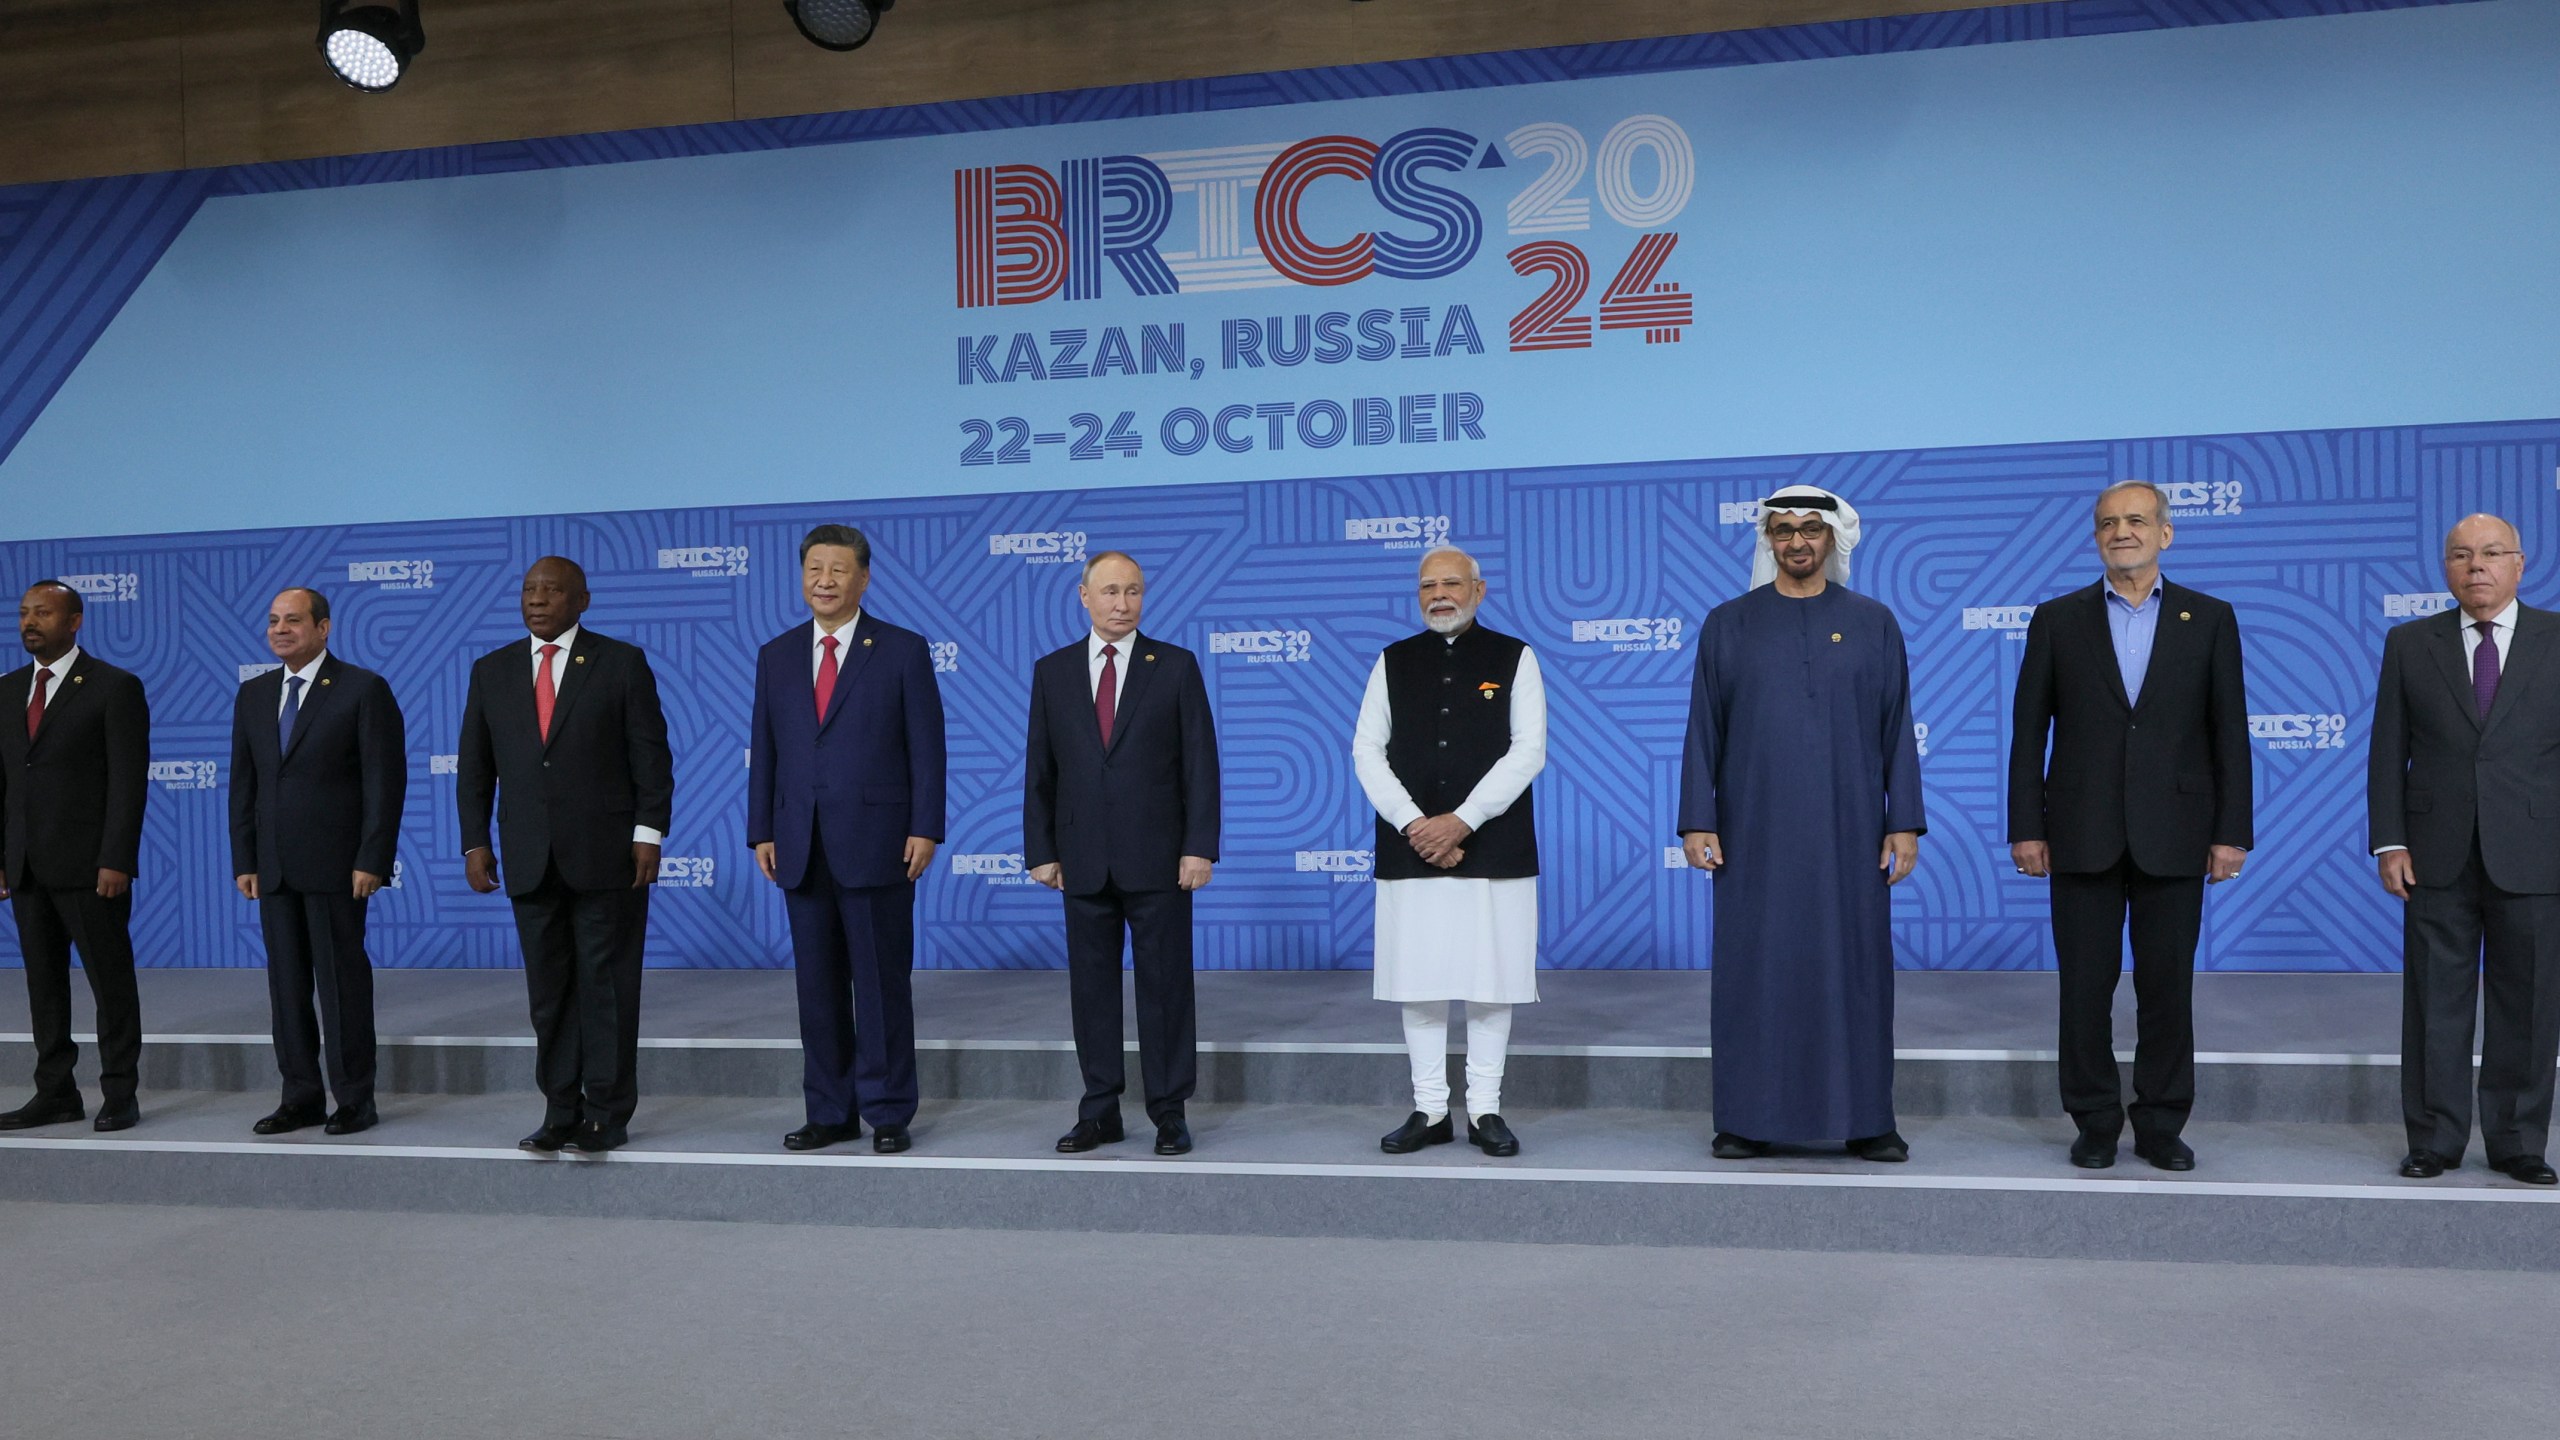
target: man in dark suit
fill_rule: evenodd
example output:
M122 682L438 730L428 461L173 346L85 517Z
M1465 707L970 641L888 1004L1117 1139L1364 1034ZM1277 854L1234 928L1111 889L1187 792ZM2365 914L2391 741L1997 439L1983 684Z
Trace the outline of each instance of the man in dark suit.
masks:
M2428 1179L2460 1165L2472 1128L2474 1008L2482 1011L2477 1089L2481 1138L2490 1165L2514 1179L2543 1186L2560 1182L2545 1157L2560 1046L2560 773L2550 762L2560 743L2560 615L2516 601L2525 558L2516 528L2499 517L2475 513L2454 526L2444 542L2445 573L2458 608L2395 626L2386 638L2372 731L2368 783L2369 834L2382 886L2405 903L2402 1104L2409 1146L2399 1174Z
M2164 1171L2192 1170L2194 1153L2181 1136L2194 1095L2193 968L2205 885L2237 878L2252 842L2252 763L2239 629L2231 605L2161 578L2158 556L2173 540L2166 497L2147 481L2126 481L2105 489L2095 505L2095 539L2106 574L2101 582L2040 605L2030 625L2016 692L2009 770L2009 833L2014 863L2022 875L2049 876L2060 998L2060 1086L2064 1105L2079 1127L2069 1158L2082 1169L2110 1167L2127 1117L2113 1050L2112 1005L2129 933L2138 1010L2132 1122L2135 1154Z
M1195 654L1138 632L1146 578L1133 558L1113 550L1089 559L1078 591L1092 621L1090 634L1035 663L1026 750L1023 858L1034 881L1064 891L1072 1021L1085 1091L1074 1126L1056 1143L1059 1151L1078 1154L1124 1138L1119 1104L1125 1085L1120 975L1124 938L1133 959L1145 1110L1157 1129L1156 1154L1179 1155L1192 1149L1184 1108L1196 1085L1196 1021L1193 986L1192 893L1209 882L1218 853L1220 781L1212 714Z
M78 1121L86 1113L76 1081L69 970L76 945L96 1004L102 1100L93 1128L105 1132L129 1128L140 1119L136 1096L142 1035L129 926L147 790L149 715L143 687L135 676L85 653L76 645L84 608L81 596L59 580L40 580L21 597L21 640L35 663L0 677L0 691L25 707L24 725L0 722L0 895L11 900L23 956L37 1060L34 1098L0 1117L0 1131Z
M240 684L235 702L229 794L234 880L242 896L257 903L267 956L272 1023L283 1093L279 1107L253 1124L254 1133L271 1136L319 1124L332 1136L360 1132L376 1124L373 976L364 941L368 901L391 877L406 784L404 719L385 679L329 654L330 608L324 595L305 586L280 591L266 616L267 643L282 666Z
M813 1150L856 1138L868 1118L878 1154L906 1151L918 1099L911 990L915 885L944 835L945 718L925 638L863 612L861 603L870 579L871 544L857 529L829 524L812 529L801 544L803 594L813 618L766 643L758 657L751 723L747 835L763 874L784 889L797 973L806 1123L783 1138L788 1150Z
M672 808L673 776L666 727L651 667L639 647L583 630L579 622L591 599L583 570L568 559L546 556L526 571L519 598L528 635L480 658L471 673L459 748L457 789L468 883L484 895L504 881L520 932L537 1050L537 1079L548 1103L544 1120L519 1146L546 1154L567 1146L596 1154L623 1146L636 1104L636 1050L647 906ZM493 805L496 809L501 855L489 848Z

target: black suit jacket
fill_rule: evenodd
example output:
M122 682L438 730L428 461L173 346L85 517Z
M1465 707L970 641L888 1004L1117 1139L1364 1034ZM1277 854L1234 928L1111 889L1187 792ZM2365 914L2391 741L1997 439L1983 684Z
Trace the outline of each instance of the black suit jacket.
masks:
M351 894L354 871L390 878L405 798L407 771L404 718L384 677L327 655L305 689L290 746L279 746L277 724L285 676L281 667L241 683L235 699L229 796L234 875L255 873L262 893Z
M1132 892L1176 889L1182 855L1217 860L1220 823L1220 775L1210 704L1195 654L1134 631L1123 646L1111 745L1103 746L1096 716L1085 637L1035 663L1026 752L1024 800L1024 862L1027 868L1059 862L1066 892L1092 895L1111 883Z
M2420 885L2444 887L2459 879L2476 833L2489 879L2501 889L2518 894L2560 894L2560 613L2521 606L2494 703L2485 721L2479 717L2461 631L2469 618L2458 609L2395 626L2386 638L2373 722L2368 773L2369 847L2406 846Z
M0 723L0 827L6 827L3 863L11 887L88 888L94 886L100 868L136 876L148 787L149 710L139 678L84 651L49 696L42 726L32 738L26 734L23 715L35 666L31 663L0 677L0 696L8 696Z
M520 896L537 889L552 864L572 890L628 889L633 883L632 830L641 825L664 833L671 825L673 778L666 726L651 668L639 647L582 629L562 662L549 741L537 731L530 639L517 639L473 663L457 761L457 794L464 851L488 846L494 804L506 892Z
M2154 643L2137 701L2128 700L2116 658L2103 582L2039 605L2030 625L2015 694L2009 772L2009 840L2048 842L2053 869L2069 874L2105 871L2126 855L2145 874L2175 878L2205 874L2211 844L2250 849L2253 838L2252 760L2239 628L2231 605L2200 592L2164 581Z

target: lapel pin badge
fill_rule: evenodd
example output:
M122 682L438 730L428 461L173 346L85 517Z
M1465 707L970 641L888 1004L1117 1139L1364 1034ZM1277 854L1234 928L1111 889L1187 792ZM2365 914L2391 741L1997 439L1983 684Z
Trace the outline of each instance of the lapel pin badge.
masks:
M587 656L580 655L573 657L575 662L582 665L587 663Z
M321 686L326 687L332 683L331 679L327 678L323 678L318 682Z
M873 645L873 639L869 637L865 637L861 643L867 649Z
M2181 611L2178 618L2182 621L2187 621L2191 619L2191 613L2186 611Z
M77 684L85 683L85 675L80 675L76 674L71 677L72 683Z
M1144 655L1145 660L1151 663L1155 661L1156 656L1153 652L1149 652Z
M1830 640L1834 643L1842 643L1843 637L1842 632L1833 632L1830 636Z

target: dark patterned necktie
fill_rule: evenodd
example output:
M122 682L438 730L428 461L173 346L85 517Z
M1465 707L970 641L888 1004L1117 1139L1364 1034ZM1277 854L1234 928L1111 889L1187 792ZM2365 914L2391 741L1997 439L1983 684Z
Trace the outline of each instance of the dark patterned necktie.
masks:
M2494 621L2478 621L2474 627L2481 637L2474 655L2474 687L2478 716L2485 721L2493 705L2500 678L2500 659L2496 642Z
M304 678L296 676L288 676L286 683L286 697L280 713L278 735L280 749L289 747L297 721Z
M1096 688L1095 703L1097 720L1102 742L1106 747L1110 744L1116 718L1116 677L1115 668L1116 646L1107 644L1102 651L1104 665Z

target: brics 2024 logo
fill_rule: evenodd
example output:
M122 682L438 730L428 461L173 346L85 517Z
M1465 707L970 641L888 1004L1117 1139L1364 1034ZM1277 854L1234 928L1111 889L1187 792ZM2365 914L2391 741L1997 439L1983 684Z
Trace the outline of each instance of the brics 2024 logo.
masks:
M929 641L928 651L934 673L955 673L959 668L960 644L956 641Z
M1967 631L1996 631L2013 638L2023 639L2037 606L2033 605L1967 606L1962 610L1962 628Z
M2410 593L2387 593L2382 596L2382 610L2384 618L2395 620L2422 618L2453 609L2456 602L2450 592L2414 592Z
M1682 648L1685 625L1683 617L1636 617L1578 620L1571 621L1571 641L1576 644L1605 644L1614 652L1672 651Z
M1374 868L1373 852L1363 849L1301 850L1295 852L1294 868L1297 873L1326 874L1336 883L1353 883L1370 879Z
M661 858L656 885L663 888L712 888L715 883L717 865L716 856L670 856Z
M350 584L373 584L384 590L423 590L433 588L434 562L429 559L392 559L348 563L347 579Z
M659 548L656 553L657 569L676 570L703 576L743 577L749 574L749 546L695 546Z
M1349 517L1344 522L1344 541L1384 542L1386 549L1430 549L1447 544L1452 530L1452 519L1448 515Z
M218 762L211 760L163 760L150 762L147 768L147 779L170 790L213 790L218 786Z
M1043 532L1019 532L988 535L988 552L990 556L1020 556L1029 564L1082 564L1087 560L1088 534L1080 529Z
M2346 747L2347 718L2341 713L2252 713L2249 718L2250 733L2271 751L2292 750L2338 750Z
M1303 663L1312 659L1312 633L1306 629L1213 631L1208 638L1211 655L1239 655L1251 664Z
M101 603L131 602L138 598L140 575L129 572L107 572L63 575L59 578L64 585L82 597L84 602Z
M1017 885L1030 883L1023 856L1018 853L968 853L952 852L949 857L949 870L952 875L977 877L991 885Z

